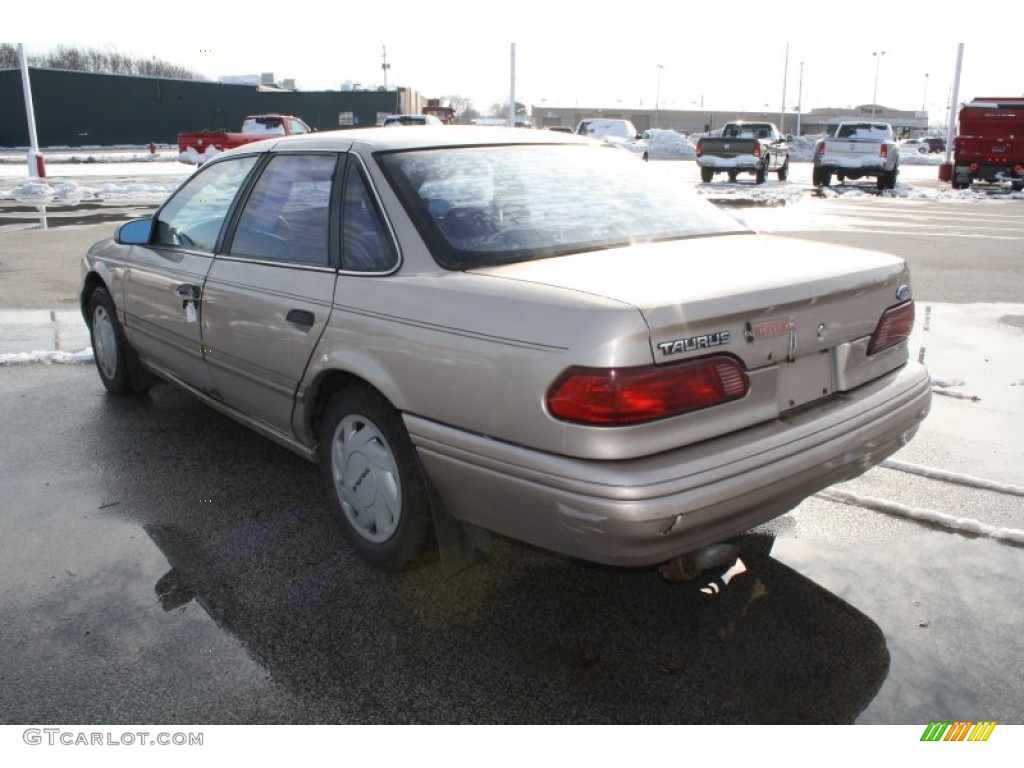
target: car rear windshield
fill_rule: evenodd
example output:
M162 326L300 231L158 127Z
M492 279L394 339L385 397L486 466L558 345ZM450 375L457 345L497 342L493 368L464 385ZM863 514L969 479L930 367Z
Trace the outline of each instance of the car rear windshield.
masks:
M744 227L702 199L663 169L645 163L621 148L580 145L528 145L442 148L388 153L380 155L381 164L439 264L447 269L465 269L641 243L738 232Z

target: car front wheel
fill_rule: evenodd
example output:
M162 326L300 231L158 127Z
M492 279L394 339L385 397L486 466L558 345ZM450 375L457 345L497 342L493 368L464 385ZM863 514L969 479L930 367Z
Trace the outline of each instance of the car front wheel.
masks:
M360 556L376 568L391 572L401 571L410 565L423 548L430 526L431 517L427 493L413 448L399 414L381 397L367 387L351 386L337 391L326 408L320 428L320 466L328 497L346 538Z
M90 296L87 307L89 326L95 364L104 387L113 394L123 395L142 389L133 386L128 367L128 357L129 351L116 315L116 310L108 291L102 287L97 287Z

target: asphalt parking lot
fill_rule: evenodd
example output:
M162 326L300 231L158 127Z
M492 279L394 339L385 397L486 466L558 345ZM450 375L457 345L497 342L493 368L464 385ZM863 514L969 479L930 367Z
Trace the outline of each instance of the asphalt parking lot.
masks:
M5 723L855 723L924 724L939 718L1024 723L1020 594L1024 584L1024 550L989 531L1024 528L1023 497L881 468L843 487L857 500L882 499L896 507L943 511L988 527L955 526L819 497L742 540L738 563L690 583L668 584L652 569L606 569L496 538L491 561L446 579L436 561L396 577L370 570L343 544L320 494L316 468L166 385L134 400L107 397L91 365L0 365L0 481L5 536L0 537L0 645L0 719ZM927 262L921 269L936 274L925 300L936 305L926 347L930 366L961 378L981 402L938 396L920 437L899 455L908 461L1021 486L1019 434L1019 347L1001 348L1021 335L1013 320L970 332L967 349L945 347L971 319L945 306L957 265ZM0 308L73 310L78 255L106 225L0 232ZM911 245L907 216L896 217L883 236L890 250L912 249L924 263L929 245ZM1006 243L992 239L974 257L998 273ZM842 239L835 224L799 236ZM866 214L875 225L895 209L888 205ZM994 316L1017 317L1019 305ZM868 229L860 218L850 238Z

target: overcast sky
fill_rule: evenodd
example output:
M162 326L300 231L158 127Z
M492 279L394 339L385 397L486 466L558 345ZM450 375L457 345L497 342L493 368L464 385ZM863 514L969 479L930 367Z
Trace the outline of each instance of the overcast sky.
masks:
M511 84L511 42L516 42L516 99L530 106L641 107L761 110L778 113L785 95L786 108L844 107L870 103L877 83L877 102L891 108L917 110L926 107L934 120L947 111L958 45L937 33L954 34L946 25L918 16L939 14L938 6L922 4L751 2L747 0L636 3L618 2L466 2L451 0L366 4L338 3L330 14L307 4L271 15L271 5L218 18L198 4L188 11L191 21L180 18L181 6L144 8L137 3L114 0L102 20L62 18L45 24L46 39L116 49L127 54L158 57L214 77L272 72L278 79L294 78L301 89L336 89L347 81L374 88L384 83L382 52L387 47L387 84L408 86L428 97L454 95L468 97L479 111L508 100ZM1024 95L1018 45L979 42L965 45L960 97ZM1024 27L1024 2L1007 3L1000 16L1010 29ZM43 52L57 42L25 42L29 52Z

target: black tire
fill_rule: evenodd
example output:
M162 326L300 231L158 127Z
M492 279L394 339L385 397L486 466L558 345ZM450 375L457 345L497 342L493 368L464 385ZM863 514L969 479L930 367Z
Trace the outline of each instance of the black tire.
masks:
M706 183L710 183L713 179L714 175L714 170L710 168L706 167L701 167L700 173L702 182Z
M844 174L840 172L835 175L837 176L836 177L837 183L841 184L845 183L846 178Z
M646 162L649 161L649 156L647 152L644 152L642 156L642 160Z
M813 175L813 182L816 187L825 187L830 186L832 173L824 168L819 168L814 170Z
M98 287L91 293L87 306L87 317L95 364L104 387L113 394L123 395L148 389L148 384L139 387L133 384L129 366L131 353L118 320L115 306L106 288Z
M766 155L762 164L756 169L755 176L755 184L764 184L766 180L769 166L770 166L770 157Z
M340 389L331 398L324 413L319 432L319 463L326 493L344 535L355 551L371 565L383 571L396 572L407 568L422 550L431 526L429 499L414 450L400 416L391 405L373 390L357 385Z
M777 172L777 177L779 181L786 181L788 177L789 167L789 160L787 155L787 157L783 164Z
M737 179L738 173L735 171L728 171L727 173L728 179L730 183L735 183Z

